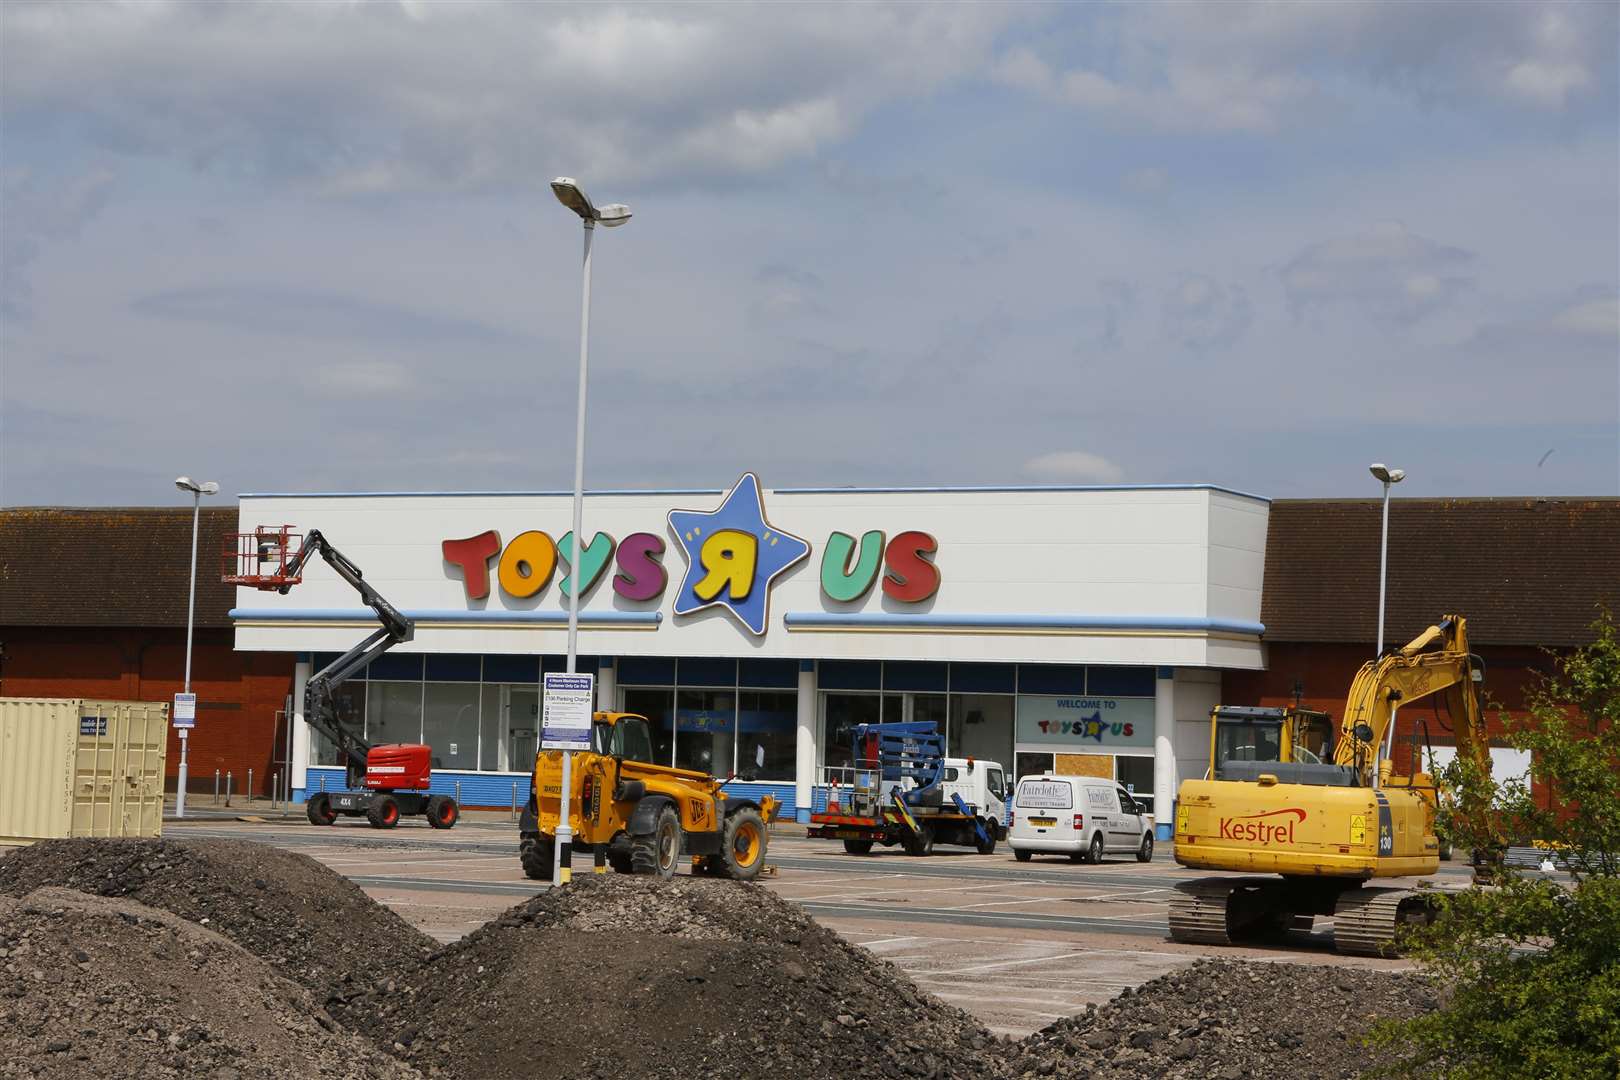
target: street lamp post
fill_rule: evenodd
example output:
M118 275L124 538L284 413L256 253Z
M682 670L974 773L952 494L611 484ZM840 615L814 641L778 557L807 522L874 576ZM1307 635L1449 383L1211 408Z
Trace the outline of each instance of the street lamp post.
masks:
M1381 463L1375 463L1368 467L1372 475L1382 483L1383 491L1382 522L1380 552L1380 578L1376 649L1375 658L1383 657L1384 647L1385 605L1387 574L1387 552L1390 488L1405 478L1405 472L1400 469L1392 469ZM1392 757L1395 728L1395 710L1399 708L1396 702L1391 713L1383 756L1386 760ZM1374 766L1374 786L1379 786L1380 767L1376 760Z
M598 223L615 228L631 220L631 210L623 204L594 205L576 180L559 176L550 184L557 199L582 219L584 234L583 249L580 351L576 421L576 436L570 562L572 582L568 613L566 672L571 675L577 672L578 609L583 582L579 552L581 543L588 360L588 336L590 316L591 256L593 234ZM571 751L563 749L558 826L553 847L553 882L559 885L567 883L571 876L569 853L573 837L571 822Z
M190 694L198 537L200 518L200 497L215 494L220 490L217 482L196 483L184 475L175 480L176 488L193 493L194 510L189 592L183 693ZM176 816L184 819L186 791L189 777L188 744L189 728L178 728L181 754L177 783Z
M1390 487L1404 479L1405 473L1400 469L1391 469L1381 463L1374 463L1369 468L1370 473L1383 484L1382 526L1380 552L1380 574L1376 656L1381 658L1384 648L1385 605Z

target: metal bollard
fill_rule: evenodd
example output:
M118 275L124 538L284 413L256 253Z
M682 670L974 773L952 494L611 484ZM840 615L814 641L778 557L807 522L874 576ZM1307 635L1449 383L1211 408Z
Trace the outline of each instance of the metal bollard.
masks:
M324 793L326 790L326 777L324 773L320 776L320 791Z
M271 809L277 809L280 799L280 773L278 769L273 775L271 797Z
M457 780L454 784L455 800L459 808L462 800L461 793L461 781Z
M251 804L254 797L253 774L253 769L249 768L247 775L247 784L245 789L247 802Z
M232 785L232 774L228 769L225 775L226 779L225 798L225 805L229 807L231 803Z
M221 771L216 768L214 775L214 802L216 806L219 802Z
M518 817L517 806L517 783L513 781L512 788L511 815L513 821L516 821Z

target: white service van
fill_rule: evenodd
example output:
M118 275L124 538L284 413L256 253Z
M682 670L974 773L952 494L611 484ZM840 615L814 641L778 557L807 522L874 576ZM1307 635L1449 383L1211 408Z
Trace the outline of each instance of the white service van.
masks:
M1007 839L1018 861L1027 861L1037 853L1066 854L1075 861L1101 862L1105 854L1135 855L1140 862L1150 861L1153 850L1153 828L1131 795L1114 780L1095 777L1049 774L1023 777L1019 782L1013 800L1013 821Z

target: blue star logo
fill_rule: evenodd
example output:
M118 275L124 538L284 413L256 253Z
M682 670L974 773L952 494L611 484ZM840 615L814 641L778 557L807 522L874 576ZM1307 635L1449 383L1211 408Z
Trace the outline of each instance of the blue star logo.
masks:
M715 511L671 510L668 515L669 526L687 561L687 570L675 597L674 614L684 616L713 606L725 607L755 636L766 633L769 589L776 578L809 555L810 545L805 540L775 527L765 520L760 482L754 473L745 473Z

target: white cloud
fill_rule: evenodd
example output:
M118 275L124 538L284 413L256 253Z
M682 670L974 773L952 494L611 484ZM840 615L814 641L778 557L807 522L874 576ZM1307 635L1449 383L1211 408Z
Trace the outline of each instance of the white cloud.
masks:
M1270 133L1314 116L1328 103L1351 97L1350 86L1371 83L1426 103L1444 100L1471 106L1485 99L1559 110L1592 97L1597 86L1615 82L1616 4L1368 3L1363 0L1321 0L1306 5L1230 0L1217 4L1144 4L1092 9L1096 27L1080 41L1054 35L1034 45L1018 44L1003 51L990 76L1000 83L1128 125L1145 125L1164 130ZM1067 47L1073 58L1056 55Z
M1553 317L1550 324L1553 329L1578 336L1596 338L1620 338L1620 298L1609 297L1590 300L1567 308Z
M1112 483L1121 480L1124 474L1120 466L1106 458L1086 451L1072 450L1051 452L1026 460L1022 466L1024 473L1046 480L1079 482Z
M1331 238L1307 246L1279 271L1291 306L1297 315L1314 308L1349 302L1378 319L1411 323L1448 304L1471 287L1472 277L1464 273L1475 259L1472 253L1410 232L1401 222L1385 221L1350 235Z
M1252 318L1252 310L1244 288L1236 285L1225 285L1208 276L1195 274L1183 276L1165 295L1163 307L1165 332L1173 340L1186 347L1200 349L1228 346L1236 342L1247 330Z
M982 68L1003 25L1026 14L990 5L743 6L468 4L416 1L406 4L34 4L20 1L0 6L6 49L0 84L8 113L91 137L117 152L164 157L219 171L301 182L331 195L524 183L564 170L607 184L652 179L746 175L812 157L853 130L873 106L934 89Z

